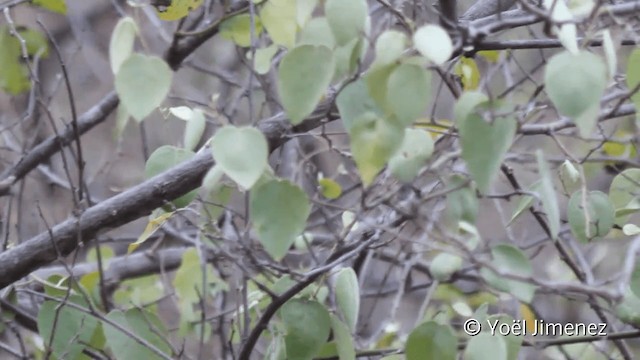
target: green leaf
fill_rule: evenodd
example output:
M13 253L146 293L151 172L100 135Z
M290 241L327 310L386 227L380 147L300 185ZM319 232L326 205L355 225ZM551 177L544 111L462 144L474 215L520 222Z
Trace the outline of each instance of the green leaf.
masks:
M569 160L565 160L559 169L559 177L565 192L565 194L571 194L580 189L582 185L580 177L580 173L574 164Z
M542 206L547 218L551 237L555 240L558 234L560 227L560 215L557 198L550 171L544 159L542 150L538 149L536 154L540 176L541 176L539 192L540 198L542 202Z
M455 360L457 355L458 340L450 326L439 324L433 321L429 321L418 326L410 333L405 346L405 354L407 360L422 360L427 359L450 360Z
M193 321L198 319L193 309L193 304L198 304L206 294L213 288L208 285L213 284L220 281L216 275L211 264L204 266L200 259L196 248L189 248L183 253L181 264L176 273L173 284L178 299L178 303L181 310L181 319L184 321Z
M417 50L425 57L437 65L441 65L450 59L453 53L453 44L449 35L442 27L435 25L426 25L419 28L415 33L413 37L414 44Z
M517 207L508 223L509 225L525 211L529 209L533 205L536 198L530 195L523 195L519 201ZM537 181L528 188L528 192L531 192L539 194L542 185L542 181Z
M394 64L385 66L371 70L366 74L365 78L368 89L369 96L375 101L379 108L387 112L391 112L387 99L388 91L387 89L389 77L397 65Z
M250 214L254 229L266 251L276 260L282 259L299 234L304 230L311 208L306 195L303 190L286 180L271 180L253 189L250 198Z
M608 234L615 222L615 210L607 195L599 191L591 191L585 194L580 190L573 193L568 204L567 209L568 222L574 235L579 241L586 242L600 239Z
M265 48L261 48L256 50L255 55L254 68L257 73L261 75L265 75L270 71L272 63L273 58L278 50L278 46L272 45Z
M392 64L400 58L406 47L407 39L406 35L404 33L394 30L388 30L379 35L375 44L375 52L376 56L372 68Z
M351 83L344 87L337 97L336 102L343 124L347 131L351 131L353 124L357 118L366 113L371 112L380 116L384 115L382 111L371 97L365 80L360 79Z
M504 156L507 152L511 145L516 132L517 124L513 118L499 118L493 119L493 125L486 121L480 116L475 114L471 114L462 119L457 119L461 141L462 151L462 157L465 161L472 177L477 184L479 190L484 193L488 191L492 182L495 178L500 167Z
M29 79L29 73L27 68L20 63L21 51L21 47L18 39L10 35L8 28L3 25L0 29L0 65L0 88L12 95L16 95L29 90L31 86Z
M193 110L191 118L187 122L184 135L184 145L185 149L190 150L194 150L200 141L205 130L206 124L206 120L203 112L199 109Z
M297 23L300 27L304 27L312 16L313 12L317 6L319 0L297 0Z
M448 280L451 276L453 274L462 268L463 263L463 259L459 256L453 254L445 253L440 253L432 260L429 266L429 270L434 279L440 281L444 281Z
M406 126L411 125L426 109L430 100L431 76L426 70L419 66L410 64L402 64L394 69L389 77L387 85L387 93L386 98L389 103L390 110L393 112L401 123Z
M297 7L296 0L270 0L265 3L260 12L260 17L263 25L266 30L275 44L290 48L294 46L297 32Z
M350 132L351 150L362 180L365 187L370 185L380 171L402 143L404 135L404 131L401 125L393 121L382 119L372 112L368 112L355 119L353 126Z
M344 45L364 34L365 27L368 14L368 6L366 0L352 0L348 1L340 0L327 0L325 4L325 14L338 45Z
M331 81L335 66L332 51L324 46L301 45L295 48L285 55L280 64L278 74L279 91L282 103L292 123L299 124L307 116L311 114L325 93Z
M136 308L123 312L119 310L114 310L109 313L106 318L126 329L153 346L160 352L164 353L168 357L172 352L165 339L168 335L161 322L155 314ZM105 322L103 326L107 344L117 360L140 359L163 359L160 356L146 346L142 345L128 334Z
M135 242L129 244L127 250L127 254L129 254L136 250L137 248L147 240L161 227L165 224L174 213L175 212L170 212L166 213L163 213L159 215L153 214L149 217L149 221L146 226L142 233Z
M550 99L561 114L572 118L578 127L581 135L585 137L590 134L595 124L593 118L594 108L599 109L598 105L606 87L607 77L607 69L605 64L599 56L588 52L582 51L575 55L565 51L555 55L548 61L545 73L545 85L547 93Z
M56 13L62 14L66 14L67 10L66 4L64 0L32 0L31 3L38 6Z
M329 335L331 327L331 321L329 313L323 305L315 301L309 301L298 299L293 299L284 304L280 310L280 316L284 323L286 330L285 343L286 347L287 359L292 360L310 360L319 352L326 341Z
M220 34L222 37L232 41L241 47L247 47L251 46L251 18L250 14L240 14L225 20L220 26ZM254 18L255 31L254 29L254 35L257 39L262 31L262 24L259 17Z
M495 336L503 338L506 346L507 354L506 359L511 360L518 360L520 350L522 346L523 336L516 335L512 332L507 335L503 335L498 332ZM515 324L515 319L511 316L507 314L495 314L490 316L486 319L492 324L496 323L499 324ZM491 334L490 329L485 328L481 331ZM523 327L528 325L523 325L521 320L520 324L524 326ZM476 318L475 316L472 317Z
M340 185L335 181L329 178L323 178L318 181L320 188L320 190L323 196L328 199L336 199L340 197L342 193L342 189Z
M532 275L533 270L529 260L519 249L513 246L505 244L501 244L493 247L491 251L493 259L491 263L498 271L515 275L527 277ZM533 298L537 286L522 281L505 278L491 270L487 268L481 268L481 275L487 283L498 290L511 294L519 300L525 303L529 303Z
M335 39L331 30L330 26L326 17L316 17L311 19L301 31L299 35L298 45L308 45L325 46L330 49L332 49L336 46Z
M45 345L50 347L53 353L57 358L64 359L80 359L83 350L86 344L91 342L91 340L99 326L98 320L93 316L74 307L67 305L62 305L58 302L47 300L42 305L38 314L37 322L39 333ZM65 301L87 308L87 304L83 297L78 295L72 295ZM53 332L53 341L50 343L51 338Z
M132 116L139 122L149 115L152 111L160 105L169 92L172 80L173 73L167 64L159 57L137 54L133 54L122 63L115 77L115 87L121 102Z
M353 340L353 337L349 329L339 318L332 314L331 317L331 323L336 344L339 360L355 360L356 356L356 353Z
M252 188L262 175L268 166L268 144L266 139L262 133L257 129L250 127L241 127L225 126L218 130L211 141L211 148L214 159L219 167L220 166L227 176L246 189Z
M333 79L333 81L339 81L344 77L352 74L357 68L358 62L366 50L365 41L359 38L355 38L350 42L344 45L338 47L334 50L335 68Z
M640 227L634 224L625 224L622 229L623 233L627 236L634 236L640 234Z
M114 29L110 40L109 53L111 68L114 74L117 74L123 62L130 57L133 52L136 37L139 30L133 18L129 17L124 17L119 20Z
M640 297L634 293L631 289L627 289L623 298L622 302L618 303L614 308L614 312L617 318L626 323L636 326L640 325Z
M483 332L471 338L466 347L463 356L463 360L508 360L507 353L508 355L506 342L503 336L496 336L486 332Z
M627 63L626 84L629 91L632 91L637 88L640 84L640 49L635 49L629 56ZM640 109L640 90L637 90L631 97L631 99L635 105L636 109Z
M34 56L41 51L43 52L39 55L44 58L48 57L49 53L48 46L48 41L42 32L33 29L25 28L19 28L18 31L21 37L25 40L27 52L29 55Z
M192 11L198 8L203 2L203 0L170 0L170 5L162 7L156 5L156 8L159 18L166 21L171 21L178 20L187 16Z
M355 271L351 268L345 268L340 270L336 277L335 290L337 304L344 319L352 332L355 332L359 313L360 303L360 297L358 279Z
M168 145L164 145L157 149L150 155L145 167L145 177L148 179L153 177L177 165L187 161L196 154L191 151ZM173 200L172 203L178 208L186 207L194 199L197 194L197 190L194 190L176 199L165 199L168 200Z
M399 180L405 182L410 182L415 178L432 154L434 149L433 139L428 132L418 129L405 129L405 135L402 144L393 157L389 161L389 169L394 176Z
M612 182L609 191L609 197L616 211L616 224L622 225L627 222L628 215L635 212L640 211L640 169L627 169L615 177ZM629 211L621 211L627 209Z
M453 175L449 180L447 184L447 189L455 189L447 194L447 216L457 229L459 221L464 221L471 224L475 224L479 207L475 188L470 185L463 186L467 179L459 175Z
M121 141L123 137L124 132L129 122L130 116L125 107L121 104L119 104L116 110L116 124L113 131L114 140Z

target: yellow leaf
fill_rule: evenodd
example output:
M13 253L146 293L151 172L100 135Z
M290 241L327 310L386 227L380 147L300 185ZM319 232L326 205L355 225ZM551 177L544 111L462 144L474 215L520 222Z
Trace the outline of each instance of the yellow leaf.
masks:
M481 51L477 53L479 55L483 57L488 61L492 63L497 63L500 57L500 51L494 50L484 50L486 51Z
M462 81L464 90L474 90L478 88L480 77L480 73L477 65L475 61L471 58L463 57L457 65L456 64L455 71L456 75L460 76Z
M129 244L127 252L129 254L136 250L136 249L150 237L175 213L173 212L168 212L160 215L154 218L150 219L144 231L139 237L136 242Z
M155 5L162 1L155 0L151 2L156 8L159 18L166 21L171 21L180 19L187 16L189 12L194 10L198 8L203 2L203 0L171 0L171 4L167 6L159 5Z
M323 178L318 181L319 182L320 190L323 196L328 199L335 199L340 197L342 193L342 189L340 184L331 179L327 178Z
M522 303L520 305L520 312L525 323L526 328L526 332L530 334L535 332L540 329L536 329L536 315L531 307L526 304Z

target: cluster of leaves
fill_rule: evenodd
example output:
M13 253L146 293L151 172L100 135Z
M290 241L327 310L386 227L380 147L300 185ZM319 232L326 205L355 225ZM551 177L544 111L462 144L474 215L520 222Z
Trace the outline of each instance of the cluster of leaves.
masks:
M410 35L397 30L385 30L372 41L367 0L272 0L255 2L259 13L234 15L221 23L220 34L240 47L256 47L249 58L257 74L275 73L280 102L292 125L300 124L324 101L335 102L344 128L349 136L349 150L364 189L374 185L383 170L402 183L412 183L425 169L434 152L434 142L443 130L456 133L469 178L455 173L446 177L447 219L464 252L454 249L439 252L430 262L429 273L438 281L446 282L482 244L476 221L479 212L477 194L489 194L520 127L516 104L494 99L478 89L479 70L473 59L463 58L455 65L465 90L456 101L453 122L418 124L432 101L432 71L449 61L455 49L449 34L436 24L410 29ZM164 291L157 275L121 283L114 297L121 310L106 311L97 271L77 280L53 277L44 282L48 299L41 308L37 323L42 338L56 358L77 359L86 350L108 350L118 359L170 357L174 355L162 323L152 307ZM269 141L257 127L223 125L206 141L215 163L202 182L205 203L226 204L232 191L249 192L248 211L253 231L272 260L281 261L304 234L312 206L307 194L290 180L278 178L269 165ZM575 238L587 244L604 238L617 226L627 235L640 235L640 228L629 221L629 216L640 210L637 193L640 169L628 169L615 177L607 194L586 189L582 166L567 160L561 165L557 180L540 150L535 154L540 179L527 190L534 195L522 196L511 221L533 206L543 208L551 238L557 241L562 218L566 219ZM360 305L358 278L353 270L347 267L332 274L332 288L314 283L280 306L277 319L268 323L269 359L309 359L317 357L355 358L354 340ZM593 133L600 115L600 101L612 79L617 63L616 51L606 51L605 58L578 47L573 23L553 27L565 49L550 58L545 68L544 83L548 98L557 114L573 122L584 139ZM134 51L140 30L133 18L125 17L116 24L110 43L110 62L119 99L117 133L121 135L130 117L139 123L161 107L173 83L173 72L162 58ZM203 295L227 291L224 283L194 248L185 252L173 283L181 318L181 334L198 331L206 339L212 334L208 325L198 328L203 309L196 309ZM524 252L509 243L492 246L488 255L476 257L480 277L494 292L510 294L523 304L531 303L538 287L530 282L534 269ZM407 359L457 359L461 336L449 325L452 315L430 316L428 320L412 330L404 342L394 339L388 343L403 347ZM166 145L155 150L146 162L145 174L148 179L195 157L209 116L205 109L180 106L167 109L167 113L186 122L182 147ZM9 65L0 70L0 85L13 94L28 89L28 70L20 61L23 49L7 27L0 30L0 61ZM485 353L496 359L517 359L523 338L482 333L466 342L463 358L474 359ZM153 213L146 231L128 248L131 253L175 214L195 201L199 191L193 190ZM616 311L623 321L639 322L640 276L634 276L630 292ZM202 0L175 1L157 10L161 20L180 20L202 4ZM251 312L252 326L271 301L257 285L249 294L250 303L233 313ZM507 314L488 315L486 305L472 311L467 304L456 303L455 313L485 322L494 318L510 324L513 319ZM627 87L634 90L640 86L640 49L628 57ZM46 41L34 32L20 30L29 55L46 54ZM298 283L286 275L277 280L257 279L278 296ZM328 199L340 198L342 190L336 180L320 179L321 193ZM561 216L555 185L559 179L569 199L565 217ZM560 6L553 11L553 20L567 21L567 12ZM59 3L33 2L53 10L62 11ZM208 218L217 217L219 207L205 208ZM366 69L361 68L371 48L374 59ZM620 150L612 142L604 149L613 152ZM269 40L266 46L259 45L258 38ZM640 105L637 93L630 100Z

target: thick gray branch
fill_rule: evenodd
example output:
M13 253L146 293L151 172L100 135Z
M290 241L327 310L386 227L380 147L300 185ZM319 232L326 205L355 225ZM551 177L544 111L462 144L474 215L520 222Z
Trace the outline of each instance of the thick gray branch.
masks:
M511 8L516 2L516 0L480 0L475 3L462 15L461 20L473 20L485 17L499 13L507 10Z

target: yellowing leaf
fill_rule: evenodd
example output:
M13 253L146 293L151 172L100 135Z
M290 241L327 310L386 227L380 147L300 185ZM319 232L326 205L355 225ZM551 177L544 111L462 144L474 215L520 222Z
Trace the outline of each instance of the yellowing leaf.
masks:
M175 212L170 212L159 215L158 217L152 218L149 221L143 232L135 242L128 245L127 254L129 254L136 250L136 249L156 232Z
M471 58L462 57L457 65L456 64L455 71L456 75L460 76L462 81L464 90L473 90L477 89L479 84L480 78L480 74L479 70L475 61Z
M334 199L339 198L342 193L342 189L340 185L335 181L331 179L327 178L323 178L318 181L319 182L320 190L323 196L328 199Z
M156 6L157 13L159 18L166 21L171 21L180 19L187 16L189 12L194 10L198 8L203 2L203 0L171 0L171 5L167 6Z
M67 8L65 2L65 0L32 0L31 3L51 11L54 12L61 14L66 14Z

